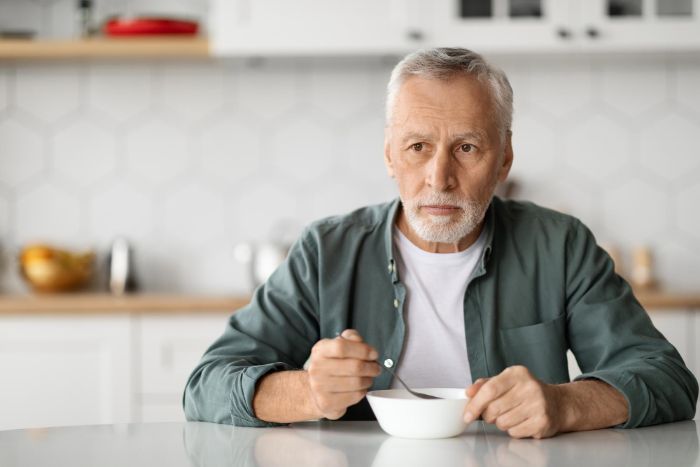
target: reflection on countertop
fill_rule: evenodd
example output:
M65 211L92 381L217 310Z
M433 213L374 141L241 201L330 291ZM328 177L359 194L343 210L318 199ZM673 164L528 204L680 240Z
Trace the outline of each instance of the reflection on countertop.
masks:
M374 467L395 466L409 467L414 466L570 466L593 465L597 467L612 466L657 466L661 465L688 466L698 465L698 430L694 420L678 423L631 430L603 430L566 434L547 440L512 439L492 426L479 422L471 426L459 437L434 440L416 440L396 438L385 435L375 422L329 422L296 424L289 427L265 429L246 428L207 424L189 424L185 426L185 446L191 461L198 467L243 466L266 467L288 465L349 466L370 465Z
M512 466L560 466L629 467L660 466L679 467L700 465L698 453L698 429L695 420L630 430L612 429L566 434L544 440L512 439L492 426L477 421L458 437L434 440L413 440L390 437L381 430L376 422L337 422L321 421L271 428L248 428L197 422L107 425L0 431L0 464L4 467L33 467L43 465L151 467L156 464L171 467L224 467L321 466L325 467L368 466L378 467L447 466L473 467Z

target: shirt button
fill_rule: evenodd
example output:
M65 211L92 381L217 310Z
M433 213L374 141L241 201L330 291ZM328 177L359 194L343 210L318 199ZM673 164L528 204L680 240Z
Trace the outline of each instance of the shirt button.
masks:
M400 304L398 299L394 299L393 304L395 308L399 308L399 304Z
M393 361L392 359L385 359L384 362L383 361L385 367L389 368L393 367L394 362Z

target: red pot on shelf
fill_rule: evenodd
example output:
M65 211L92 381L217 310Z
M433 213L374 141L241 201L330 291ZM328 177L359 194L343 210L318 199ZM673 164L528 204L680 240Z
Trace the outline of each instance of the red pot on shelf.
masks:
M171 35L195 35L198 33L199 25L196 21L177 19L153 17L135 17L131 18L113 18L107 21L103 27L103 33L107 36L126 36Z

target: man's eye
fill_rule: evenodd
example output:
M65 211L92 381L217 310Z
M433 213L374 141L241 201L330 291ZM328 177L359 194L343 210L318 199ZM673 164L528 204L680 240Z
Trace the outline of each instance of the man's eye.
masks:
M411 145L411 149L417 152L420 152L423 148L423 144L421 143L415 143Z
M460 145L460 150L463 152L467 153L472 152L476 149L475 148L472 144L467 143Z

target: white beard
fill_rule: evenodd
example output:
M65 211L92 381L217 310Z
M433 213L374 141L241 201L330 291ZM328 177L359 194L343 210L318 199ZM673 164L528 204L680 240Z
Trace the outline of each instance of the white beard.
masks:
M435 192L428 195L410 200L401 199L409 226L423 241L442 243L456 243L469 234L479 225L483 218L490 202L481 203L476 201L464 199L454 195L439 192ZM426 205L450 205L459 207L458 216L421 214L420 207Z

